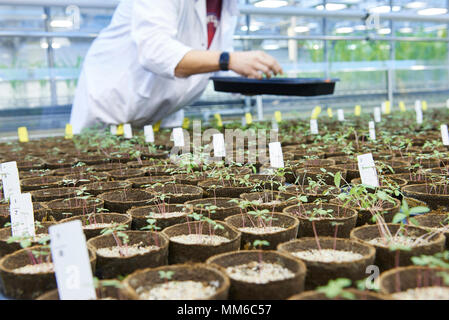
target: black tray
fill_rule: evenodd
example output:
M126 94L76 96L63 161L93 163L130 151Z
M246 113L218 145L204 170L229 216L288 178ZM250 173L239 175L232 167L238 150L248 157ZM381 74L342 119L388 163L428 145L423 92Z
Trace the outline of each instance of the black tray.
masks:
M257 80L240 77L212 77L214 84L215 91L234 93L240 93L246 95L259 95L263 94L272 95L299 96L308 96L329 95L334 93L335 86L337 79L302 78L281 78Z

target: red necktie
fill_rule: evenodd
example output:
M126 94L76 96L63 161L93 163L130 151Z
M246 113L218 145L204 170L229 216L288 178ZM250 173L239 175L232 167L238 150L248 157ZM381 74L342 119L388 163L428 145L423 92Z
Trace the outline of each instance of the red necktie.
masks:
M222 0L207 0L207 18L208 40L208 50L210 47L212 42L220 20L221 16L222 4Z

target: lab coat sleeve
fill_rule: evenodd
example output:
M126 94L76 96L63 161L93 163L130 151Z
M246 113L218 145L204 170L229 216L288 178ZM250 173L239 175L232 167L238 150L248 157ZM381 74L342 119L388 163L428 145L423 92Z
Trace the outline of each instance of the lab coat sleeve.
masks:
M179 1L173 0L154 1L142 0L135 0L133 6L131 33L132 37L136 44L138 53L138 62L146 69L160 76L175 79L175 68L183 58L192 48L176 40L179 10Z

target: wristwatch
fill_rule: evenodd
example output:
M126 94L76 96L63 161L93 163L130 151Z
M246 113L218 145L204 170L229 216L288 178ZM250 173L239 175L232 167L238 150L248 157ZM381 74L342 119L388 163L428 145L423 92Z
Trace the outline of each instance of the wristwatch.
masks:
M219 62L220 70L223 71L229 71L229 66L230 56L228 52L223 52L220 56Z

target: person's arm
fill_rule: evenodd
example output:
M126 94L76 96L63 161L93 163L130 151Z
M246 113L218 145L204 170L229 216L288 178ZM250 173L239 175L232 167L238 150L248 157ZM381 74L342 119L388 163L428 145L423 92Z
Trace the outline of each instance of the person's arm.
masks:
M229 69L237 73L246 77L260 79L262 78L264 73L269 78L273 75L282 74L283 72L281 67L273 57L261 51L250 51L246 52L231 52L230 54ZM175 69L175 77L187 77L196 74L220 71L219 60L221 52L215 51L203 51L191 50L185 54Z

